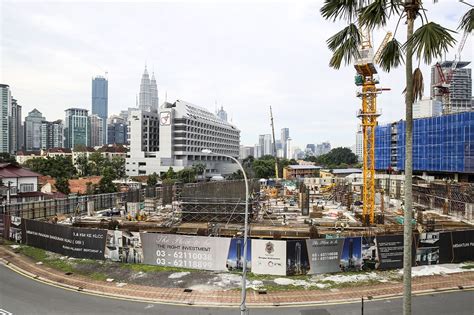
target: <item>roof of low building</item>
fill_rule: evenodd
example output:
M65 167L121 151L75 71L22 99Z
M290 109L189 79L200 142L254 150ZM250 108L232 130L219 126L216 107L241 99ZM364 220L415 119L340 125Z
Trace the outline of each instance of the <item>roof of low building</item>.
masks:
M25 168L18 166L16 166L10 163L0 163L0 178L9 178L30 177L39 177L42 175Z
M362 171L361 169L353 168L347 168L343 169L333 169L332 172L334 174L345 174L358 173L362 173Z
M321 167L320 166L310 165L288 165L287 167L291 169L299 170L306 169L311 169L315 170L317 169L321 169Z

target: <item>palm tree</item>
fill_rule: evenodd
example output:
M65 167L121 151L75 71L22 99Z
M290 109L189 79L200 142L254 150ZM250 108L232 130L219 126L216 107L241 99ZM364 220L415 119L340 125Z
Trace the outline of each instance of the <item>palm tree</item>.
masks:
M324 4L320 11L323 17L328 20L345 20L349 25L326 41L333 54L329 64L332 68L339 69L343 60L346 65L352 63L360 57L359 50L362 39L358 28L366 28L370 31L386 26L388 21L393 17L398 20L393 37L382 51L379 66L387 72L399 66L405 61L406 80L405 97L406 121L405 196L404 229L404 258L403 262L404 274L404 293L403 314L411 314L411 290L412 210L412 145L413 115L412 108L414 101L421 98L423 94L423 76L418 66L413 72L413 59L417 59L418 65L422 61L429 64L436 58L440 58L455 42L451 31L434 22L429 21L421 0L325 0ZM470 10L463 18L459 28L471 32L473 28L474 11ZM402 19L406 19L407 31L407 38L402 45L396 38L396 33ZM417 17L421 20L421 26L415 30L414 22Z

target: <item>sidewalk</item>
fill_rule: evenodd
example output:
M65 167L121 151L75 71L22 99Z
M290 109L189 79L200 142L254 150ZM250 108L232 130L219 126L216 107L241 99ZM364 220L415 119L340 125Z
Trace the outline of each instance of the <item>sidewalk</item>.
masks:
M0 246L0 259L10 268L33 278L70 289L107 296L150 302L156 302L195 305L205 305L234 306L240 303L240 291L236 290L205 292L194 291L185 293L183 289L173 288L161 288L130 284L119 286L115 283L97 281L78 275L68 275L43 265L38 265L32 260L22 255L17 254L7 246ZM264 295L250 289L247 294L247 304L263 306L298 304L334 303L352 301L360 301L361 297L368 298L368 297L377 298L401 295L403 291L402 283L382 283L374 285L362 285L355 288L346 288L323 290L303 290L271 291ZM447 275L418 277L413 278L412 289L416 293L474 287L474 272L467 272Z

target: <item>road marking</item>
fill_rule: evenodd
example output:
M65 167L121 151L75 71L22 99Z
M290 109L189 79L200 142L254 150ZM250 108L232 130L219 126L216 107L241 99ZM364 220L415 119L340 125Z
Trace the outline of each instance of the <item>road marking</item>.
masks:
M12 313L2 309L0 309L0 315L14 315Z
M220 305L198 304L194 304L192 305L184 303L180 303L161 301L153 301L137 298L113 296L101 293L82 291L77 291L77 289L73 289L42 280L42 279L32 277L12 267L13 266L2 264L7 268L18 274L35 281L61 289L77 293L99 297L120 300L129 302L133 302L168 305L181 307L210 308L235 308L239 306L238 304L234 305ZM273 308L277 307L280 308L319 307L343 304L360 304L360 300L352 300L350 301L339 301L320 303L285 304L277 306L263 305L247 304L248 308L254 309L255 308ZM474 287L470 288L465 288L462 290L455 288L437 291L429 292L413 293L412 296L418 296L433 295L456 292L469 291L474 291ZM364 303L368 303L378 301L384 301L392 299L400 299L404 297L400 295L398 296L375 297L370 300L364 300ZM14 315L9 313L5 315Z

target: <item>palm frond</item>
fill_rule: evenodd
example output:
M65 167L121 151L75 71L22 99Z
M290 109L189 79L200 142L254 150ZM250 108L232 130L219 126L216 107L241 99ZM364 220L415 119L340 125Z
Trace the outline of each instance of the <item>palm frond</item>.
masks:
M389 17L389 10L387 10L386 0L374 0L372 3L362 8L359 12L359 22L361 26L365 26L372 29L385 26Z
M421 100L423 96L424 88L423 76L422 71L418 68L417 67L414 71L413 76L413 99L414 101Z
M395 15L399 15L403 10L404 2L403 0L388 0L387 3L387 8L389 12L389 16Z
M421 70L418 68L416 68L413 74L413 99L414 101L421 100L424 92L424 85L423 76ZM402 93L405 94L406 92L406 88L405 88Z
M343 60L344 60L345 64L348 64L355 59L359 58L359 51L358 49L361 41L360 34L356 25L352 23L345 28L328 39L327 42L329 49L333 51L333 55L330 61L330 66L336 69L339 69Z
M397 67L404 62L403 53L404 51L402 45L394 38L388 42L381 52L379 60L375 60L384 71L389 72L393 68Z
M321 15L326 19L335 21L339 19L343 19L349 21L355 19L358 10L364 6L369 0L325 0L324 4L320 10Z
M423 25L416 30L408 41L402 46L405 48L409 45L413 45L413 51L418 59L422 59L425 63L430 64L434 58L441 58L445 52L447 52L456 42L451 33L456 33L456 32L443 27L436 23L430 22Z
M470 9L462 18L459 26L458 29L463 30L466 32L470 33L471 32L474 30L474 8L472 9Z

